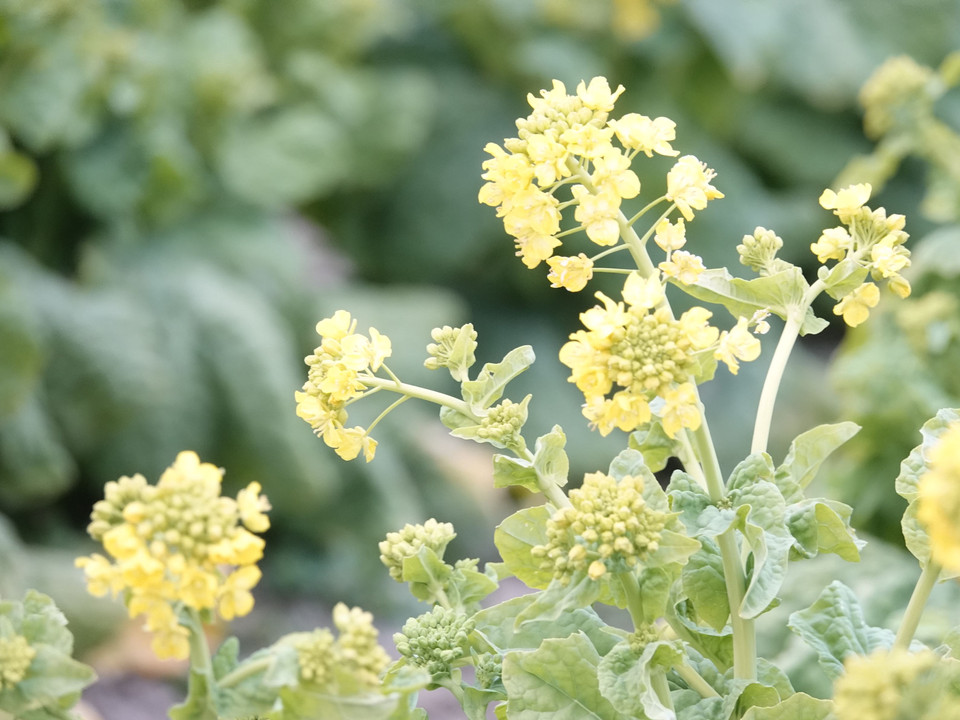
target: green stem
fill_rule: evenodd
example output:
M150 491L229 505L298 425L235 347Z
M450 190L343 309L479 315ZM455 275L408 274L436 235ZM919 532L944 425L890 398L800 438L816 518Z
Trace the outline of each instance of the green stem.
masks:
M225 675L218 682L218 687L222 689L232 687L241 683L248 678L254 676L270 667L275 660L274 656L268 655L246 663L241 665Z
M719 697L719 693L691 666L684 664L677 664L672 668L677 674L687 684L689 688L699 693L704 698L715 697Z
M188 617L190 670L187 697L182 707L189 708L192 713L192 720L218 720L214 699L215 679L210 652L199 611L193 608L185 608Z
M651 675L651 684L658 698L665 707L672 711L674 710L669 687L664 669L662 667L652 668Z
M453 409L467 416L475 419L469 405L464 401L444 393L390 379L373 376L363 376L360 381L367 387L384 389Z
M638 631L648 624L644 616L642 600L640 595L638 579L634 573L630 571L616 573L616 578L620 583L627 601L627 609L634 625L634 629Z
M799 333L801 323L797 316L803 317L803 313L792 313L788 318L780 337L772 358L762 389L756 417L751 448L751 453L766 452L772 421L774 406L786 365Z
M734 531L729 530L717 536L716 540L720 550L730 611L734 645L734 676L738 679L754 680L756 676L756 636L754 620L741 617L739 610L743 600L746 585L745 576L739 558L739 551Z
M893 649L908 649L916 631L929 596L939 577L942 567L934 562L928 561L918 580L909 602L894 642Z

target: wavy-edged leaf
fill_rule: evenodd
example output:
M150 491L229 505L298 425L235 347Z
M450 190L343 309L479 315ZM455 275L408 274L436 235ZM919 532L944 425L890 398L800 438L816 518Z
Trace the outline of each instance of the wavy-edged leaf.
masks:
M852 437L860 430L860 426L852 422L842 422L835 424L823 424L801 433L791 443L787 454L783 462L776 470L775 480L788 503L797 502L803 497L802 492L810 483L821 465L830 454Z
M675 720L676 714L672 709L664 705L654 690L652 675L656 672L663 672L684 659L682 648L677 642L661 641L649 643L638 653L627 640L618 645L602 658L598 667L599 688L604 697L625 717L636 717L648 720Z
M545 589L553 579L553 570L542 568L540 559L532 557L531 550L534 546L547 544L546 524L552 514L545 505L522 509L506 518L494 531L494 542L507 569L527 586L537 589Z
M468 380L461 383L462 396L474 412L479 412L485 410L498 400L503 394L505 386L515 377L529 368L535 360L535 355L531 346L521 346L508 352L500 363L486 363L481 369L475 380Z

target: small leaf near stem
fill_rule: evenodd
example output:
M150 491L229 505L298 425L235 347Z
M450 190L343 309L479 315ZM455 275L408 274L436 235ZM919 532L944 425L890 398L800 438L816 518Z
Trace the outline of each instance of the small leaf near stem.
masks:
M912 594L894 642L893 649L907 650L919 625L920 620L930 594L940 575L942 568L939 564L929 561L923 569Z

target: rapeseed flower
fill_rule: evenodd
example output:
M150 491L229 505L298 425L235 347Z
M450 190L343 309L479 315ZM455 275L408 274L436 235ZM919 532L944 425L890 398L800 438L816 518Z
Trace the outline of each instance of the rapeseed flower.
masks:
M178 612L182 609L217 612L226 620L249 613L254 603L251 591L261 577L256 564L262 556L264 541L253 533L262 532L270 526L264 512L270 508L259 483L252 483L239 493L237 500L221 496L222 471L210 463L202 463L194 452L181 452L155 485L149 485L143 476L124 477L105 486L105 498L94 505L88 532L102 544L109 558L99 554L77 559L77 565L84 569L89 592L98 596L123 594L130 617L144 616L146 629L153 634L152 646L158 657L181 659L189 654L189 630L178 622Z
M688 155L680 158L667 174L667 199L675 203L687 222L691 221L694 217L694 210L702 210L706 208L709 200L723 198L723 194L709 183L716 177L716 172L692 155Z
M952 572L960 572L960 423L952 423L940 437L937 443L930 451L929 470L921 478L918 489L919 494L918 519L926 528L930 538L931 559Z

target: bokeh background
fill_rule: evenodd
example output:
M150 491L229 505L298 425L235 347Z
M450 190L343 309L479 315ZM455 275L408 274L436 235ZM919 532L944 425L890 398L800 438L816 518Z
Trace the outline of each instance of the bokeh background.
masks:
M407 404L378 427L380 446L374 463L341 463L294 413L293 393L304 381L303 357L316 345L315 322L342 307L394 339L393 369L406 380L452 389L421 366L431 327L473 321L480 335L479 360L495 360L514 345L532 343L540 359L515 392L533 392L531 437L558 422L567 430L574 476L602 467L626 439L591 436L555 353L592 298L549 289L544 271L523 268L492 210L476 202L484 144L514 134L513 120L528 113L525 96L560 78L569 86L598 74L627 87L616 111L670 116L678 124L677 148L709 162L726 197L699 215L688 234L708 265L737 267L735 245L760 224L785 238L784 257L814 270L810 245L832 218L816 204L821 190L836 183L872 181L877 203L909 217L915 293L906 303L883 302L865 327L848 333L838 324L800 344L778 406L772 450L778 460L794 434L821 422L852 418L865 428L831 463L822 480L833 496L856 505L855 525L896 546L903 504L892 489L900 461L920 439L916 429L940 407L960 404L960 94L951 91L960 79L960 7L955 1L777 0L0 0L0 593L15 596L31 585L53 595L71 618L81 653L112 644L114 666L123 666L122 608L87 597L71 558L88 550L83 527L106 481L139 471L154 481L182 448L224 467L229 492L259 480L274 505L255 623L245 628L255 638L294 622L289 603L328 605L340 599L395 618L408 607L379 565L375 543L388 531L432 516L454 523L460 533L452 554L492 557L491 528L521 499L490 488L489 452L448 438L430 409ZM725 469L746 454L764 358L732 378L723 373L703 390ZM650 162L641 179L659 195L668 164Z

